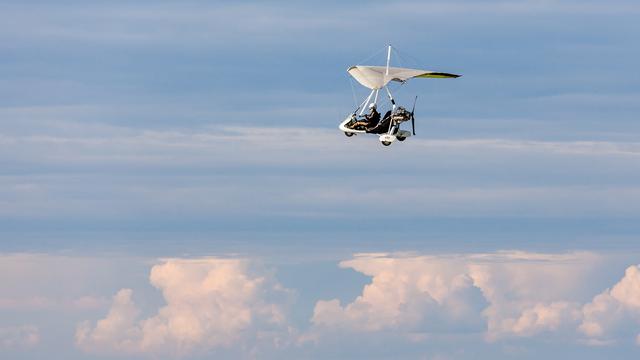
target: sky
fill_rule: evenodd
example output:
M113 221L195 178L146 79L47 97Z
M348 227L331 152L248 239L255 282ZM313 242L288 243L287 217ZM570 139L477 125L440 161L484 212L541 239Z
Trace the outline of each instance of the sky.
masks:
M634 1L352 1L348 2L218 1L62 1L0 1L0 354L11 359L65 358L70 359L352 358L495 359L554 357L636 359L640 354L640 148L639 5ZM384 148L374 136L345 137L336 127L368 93L345 72L353 64L383 65L388 43L396 49L391 64L461 74L459 79L419 79L392 88L399 104L410 107L417 94L416 137Z

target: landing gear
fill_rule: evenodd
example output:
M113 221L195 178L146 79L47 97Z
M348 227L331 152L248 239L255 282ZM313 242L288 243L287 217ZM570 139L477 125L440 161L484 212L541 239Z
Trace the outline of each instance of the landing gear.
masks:
M397 138L393 135L387 134L383 134L379 136L379 140L384 146L388 146L392 144L396 139Z
M351 137L355 135L355 133L347 132L343 133L348 137Z
M407 139L408 137L412 136L412 133L406 130L398 130L395 134L396 139L399 141L403 141Z

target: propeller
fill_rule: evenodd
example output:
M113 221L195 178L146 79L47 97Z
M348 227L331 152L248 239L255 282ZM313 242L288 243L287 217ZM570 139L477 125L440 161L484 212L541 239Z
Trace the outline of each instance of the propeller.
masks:
M416 135L415 130L415 118L414 116L415 108L417 100L417 95L414 100L413 109L412 107L411 115L412 127L412 131L413 135Z

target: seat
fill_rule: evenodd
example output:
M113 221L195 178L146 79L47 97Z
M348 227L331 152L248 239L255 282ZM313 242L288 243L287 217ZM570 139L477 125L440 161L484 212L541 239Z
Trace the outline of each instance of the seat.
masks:
M379 134L385 133L388 131L391 119L391 110L390 110L385 113L385 114L381 121L378 122L375 126L371 126L367 128L366 132L368 133Z

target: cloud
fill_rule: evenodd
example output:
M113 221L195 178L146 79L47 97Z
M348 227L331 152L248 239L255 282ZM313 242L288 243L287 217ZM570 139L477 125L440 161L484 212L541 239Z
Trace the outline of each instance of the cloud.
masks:
M90 329L87 323L82 324L78 329L76 333L76 340L78 344L86 350L95 350L99 349L106 350L110 350L115 352L124 351L128 352L133 350L136 345L132 342L140 336L140 329L135 326L135 320L140 312L131 299L132 289L122 289L113 297L113 301L107 317L98 321L94 329Z
M71 330L76 325L75 344L86 355L139 357L196 357L208 355L233 358L254 356L267 357L294 353L293 357L330 357L329 349L356 343L364 346L353 353L353 357L363 357L379 350L392 351L396 345L416 350L430 344L445 350L464 344L464 348L491 351L518 344L525 348L536 341L589 349L586 345L610 346L622 343L635 343L640 335L640 305L638 301L640 266L630 266L623 275L611 276L621 263L627 264L634 256L576 252L552 254L517 251L502 251L493 253L458 254L382 253L357 254L339 263L340 267L371 277L366 286L346 289L335 297L307 295L308 307L293 302L293 294L276 280L274 273L247 259L217 258L162 260L152 267L148 278L134 275L148 271L148 259L136 261L141 267L126 266L128 272L86 278L77 293L98 295L55 295L60 286L38 290L43 299L29 303L28 293L13 292L18 288L9 286L2 310L9 316L6 324L0 325L4 347L17 351L36 345L42 331L54 327ZM44 256L15 255L4 257L5 276L20 269L38 279L55 265L71 266L47 281L54 283L73 269L84 269L86 260L69 257L50 259ZM148 282L161 294L162 305L156 307L152 292L145 291L139 281ZM311 292L317 287L326 294L334 278L328 276L326 284L304 284ZM97 282L102 289L120 289L108 300L94 290ZM23 321L26 315L38 326L14 327L9 322ZM42 265L41 271L30 270L25 262ZM309 281L305 271L300 271L299 282ZM96 269L105 265L90 260ZM343 296L359 289L351 299ZM121 260L110 260L116 264L126 264ZM114 277L116 281L105 281L104 277ZM13 261L23 265L6 266ZM47 333L47 339L58 335ZM79 319L93 319L79 323Z
M109 303L107 294L112 290L105 290L118 286L121 277L139 269L146 269L145 265L139 264L131 258L114 259L108 256L79 256L38 253L0 253L0 307L0 311L5 311L9 314L19 314L23 316L31 312L69 315L78 311L88 312L108 308ZM5 234L9 243L19 241Z
M55 304L53 300L49 298L41 296L29 296L21 298L9 297L4 297L0 298L0 310L39 310L51 308L55 306Z
M53 134L4 135L0 137L0 146L7 150L18 150L22 160L36 161L47 164L56 164L62 161L82 165L97 162L107 165L114 162L147 165L158 165L169 160L168 166L190 160L187 164L194 165L213 156L223 164L232 163L240 160L247 164L303 164L311 158L315 161L333 161L346 151L370 149L376 143L374 138L369 142L343 140L338 131L320 128L270 127L232 127L191 130L145 130L112 126L83 125L80 130L78 123L66 122L62 128L69 128L73 131L85 130L75 135ZM640 156L640 142L582 141L539 141L523 139L479 138L453 139L411 139L415 151L468 153L483 152L496 155L507 150L531 155L562 156L595 156L618 157L622 159L634 159ZM378 157L370 152L363 152L364 160L371 161ZM302 152L290 152L292 146ZM228 148L239 141L242 145ZM47 152L38 151L42 148L51 149ZM283 137L287 139L287 144L282 142Z
M156 315L143 319L138 318L142 310L132 301L132 289L122 289L114 296L109 314L95 324L85 322L79 325L76 334L76 344L87 352L137 354L173 354L179 356L201 351L209 351L220 348L230 348L239 343L246 344L249 338L276 347L288 330L287 305L290 293L268 275L259 275L252 272L248 261L240 259L225 259L210 258L193 260L169 259L151 269L150 283L162 292L166 305L159 309Z
M5 327L0 327L0 349L4 349L8 350L13 349L18 349L31 348L37 345L40 341L40 335L38 327L30 325L25 325L21 326Z
M73 299L63 299L50 297L40 296L12 297L4 297L0 298L0 310L23 311L56 310L64 310L68 311L81 310L92 310L105 308L108 302L105 298L86 295Z
M46 11L48 16L37 16L38 22L34 22L34 17L23 16L24 9L20 6L7 6L6 28L24 40L40 39L77 40L116 44L141 44L147 46L157 46L161 44L204 44L231 47L236 43L245 44L249 41L255 44L268 43L292 43L296 39L286 35L294 32L310 40L310 35L322 32L326 36L314 38L312 44L317 44L326 38L334 39L338 31L349 33L356 27L367 26L366 22L357 16L364 10L360 7L341 3L340 12L331 10L333 4L329 3L323 9L315 5L293 6L281 2L257 3L227 3L211 5L200 3L196 6L185 4L181 6L165 2L159 2L142 7L137 4L111 4L104 6L96 4L89 8L81 1L68 8L42 6L31 10L36 14ZM386 29L388 25L383 22L390 12L405 13L405 21L414 22L427 18L436 23L450 21L450 15L468 22L480 20L473 16L481 13L483 18L492 19L499 16L527 21L530 13L539 16L563 14L593 14L604 15L638 13L632 2L617 1L615 6L607 6L597 2L573 1L531 1L484 1L480 3L469 1L403 1L390 4L383 2L372 2L367 5L367 18ZM346 46L340 41L336 45Z
M363 289L362 295L357 297L352 303L342 306L338 300L318 301L312 319L314 325L327 328L335 327L361 331L399 330L408 331L421 331L428 329L447 327L448 323L454 323L458 326L465 325L471 326L480 324L480 311L483 306L482 302L475 302L481 297L478 289L474 287L472 279L459 271L461 265L460 261L444 260L432 257L402 258L398 259L386 257L368 256L358 257L352 260L341 262L341 267L351 268L372 277L372 282Z
M357 255L353 259L340 263L342 267L351 268L371 277L371 283L364 287L361 295L351 302L343 305L337 299L317 301L311 321L314 329L304 338L316 340L336 330L359 333L392 331L405 334L408 340L418 333L452 332L457 333L468 331L484 334L486 340L492 342L517 337L530 337L553 333L578 339L577 329L583 317L581 299L589 298L586 288L590 277L601 264L601 258L595 254L582 252L563 254L542 254L522 252L500 252L491 254L449 255L433 256L370 254ZM635 288L625 280L611 290L619 297L632 300Z
M489 304L482 312L487 321L485 337L491 342L504 338L533 336L546 331L552 331L566 327L568 323L578 321L575 303L587 294L584 288L586 279L598 267L600 260L598 255L584 252L564 254L541 254L522 252L473 255L469 257L467 270L474 283L482 292L484 297Z
M528 337L536 335L543 332L554 332L564 328L569 329L578 322L581 316L579 304L565 301L559 301L548 303L538 303L530 307L525 308L521 313L519 317L491 319L489 324L490 328L487 337L490 340L495 340L501 337L509 336ZM487 314L490 314L495 309L487 309Z
M306 216L342 217L364 208L376 214L390 210L393 216L590 216L632 216L640 210L640 188L632 180L637 172L631 164L640 156L638 143L506 140L502 139L415 139L390 151L383 151L373 138L348 140L336 131L324 129L245 127L213 129L155 131L104 126L95 129L78 125L66 134L0 135L0 161L4 157L7 171L16 173L0 179L0 215L8 218L39 219L73 218L80 222L95 219L107 222L125 218L166 218L187 221L203 214L227 216ZM393 163L406 170L396 174L375 172L382 178L377 182L361 181L382 163ZM486 176L487 162L501 164L499 171ZM344 162L345 153L360 153L358 163ZM387 180L402 183L402 187L389 188ZM340 174L340 187L334 186L336 174ZM246 173L260 174L258 187L256 178ZM33 167L40 169L34 174L28 169ZM398 198L412 198L400 204ZM612 201L620 198L630 199L626 202ZM415 157L423 158L416 164Z
M594 297L592 301L582 307L583 320L578 329L593 343L611 343L617 338L635 333L639 336L640 324L640 266L631 266L626 269L623 278L610 289L606 290Z

